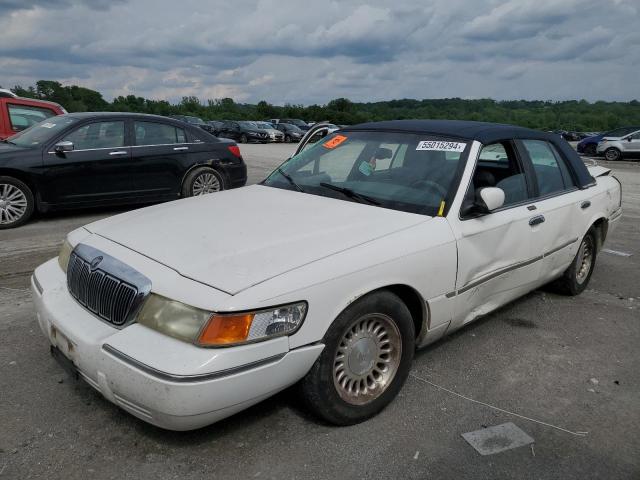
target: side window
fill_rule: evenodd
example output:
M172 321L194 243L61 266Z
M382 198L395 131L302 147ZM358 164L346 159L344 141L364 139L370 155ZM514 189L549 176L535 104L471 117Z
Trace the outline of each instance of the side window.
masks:
M523 140L523 144L531 160L537 179L539 195L543 196L562 191L570 187L572 183L570 174L566 166L553 146L546 141L536 140Z
M640 132L638 132L631 136L632 141L633 140L640 140Z
M472 180L465 201L474 202L477 190L486 187L496 187L502 189L505 193L505 201L503 205L507 206L527 200L529 196L525 175L517 159L513 145L509 142L500 142L484 146L480 152Z
M88 124L78 128L66 136L62 141L71 141L74 145L74 150L81 150L105 148L115 148L124 146L124 121L116 121L114 122L97 122Z
M8 110L11 126L14 131L21 131L48 118L56 115L56 113L49 109L30 106L19 105L8 103Z
M151 122L138 122L134 122L135 142L136 146L145 145L163 145L181 143L186 143L185 130L171 125Z

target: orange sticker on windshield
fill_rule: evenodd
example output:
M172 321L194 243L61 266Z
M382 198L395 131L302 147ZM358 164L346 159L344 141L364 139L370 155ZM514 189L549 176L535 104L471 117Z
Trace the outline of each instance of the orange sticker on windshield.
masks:
M347 137L343 135L336 135L336 136L325 142L323 145L325 148L332 149L338 146L348 139L347 138Z

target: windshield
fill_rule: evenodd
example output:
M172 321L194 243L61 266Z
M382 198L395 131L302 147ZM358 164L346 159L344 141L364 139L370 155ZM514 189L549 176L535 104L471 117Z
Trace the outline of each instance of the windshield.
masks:
M76 118L65 116L56 116L38 123L23 131L7 139L7 141L16 145L23 147L35 147L47 142L52 138L56 136L70 125L78 121Z
M270 124L266 122L255 122L256 125L261 129L271 129L275 128Z
M281 125L287 130L298 132L302 133L303 131L295 125L286 123L282 123Z
M184 116L184 121L185 121L191 124L200 124L204 123L203 120L197 117L193 116Z
M281 120L282 123L286 123L298 126L306 127L307 125L303 120L297 119L285 119Z
M471 142L461 142L427 135L387 132L355 132L334 133L288 160L272 173L263 184L271 187L302 191L311 194L377 205L386 208L434 216L443 210L447 202L452 200Z
M606 137L622 137L629 134L634 132L640 128L637 127L625 127L617 129L605 133L603 136Z
M241 127L251 129L257 129L258 127L254 122L246 121L241 121L237 123L241 126Z

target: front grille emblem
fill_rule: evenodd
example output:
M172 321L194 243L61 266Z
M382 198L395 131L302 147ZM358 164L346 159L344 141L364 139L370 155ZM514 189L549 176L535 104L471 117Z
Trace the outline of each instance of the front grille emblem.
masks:
M90 266L91 271L94 271L99 266L103 259L103 256L97 256L91 261Z

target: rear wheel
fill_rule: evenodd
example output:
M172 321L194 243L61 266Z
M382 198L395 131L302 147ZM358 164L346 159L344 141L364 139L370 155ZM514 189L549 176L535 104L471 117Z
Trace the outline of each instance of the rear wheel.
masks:
M562 294L574 296L583 292L586 288L592 275L596 260L597 252L597 243L595 231L591 228L584 237L581 243L577 253L572 263L564 273L562 277L550 284L552 290Z
M285 143L291 143L292 140L290 136L289 135L285 135L284 140Z
M616 161L621 159L622 157L620 150L616 149L618 148L608 148L604 153L606 160L611 161Z
M247 135L243 134L240 136L240 143L246 144L248 141Z
M310 409L321 418L336 425L349 425L361 422L375 415L390 403L400 390L408 375L415 348L415 330L411 315L405 304L392 292L380 291L367 296L354 303L341 313L328 330L323 341L325 348L301 383L302 395Z
M209 167L201 167L195 169L187 175L183 185L182 192L183 197L199 196L220 191L224 189L224 184L220 175L213 169Z
M33 194L27 185L21 181L12 177L0 176L0 229L7 229L19 226L27 222L34 212L35 204Z

